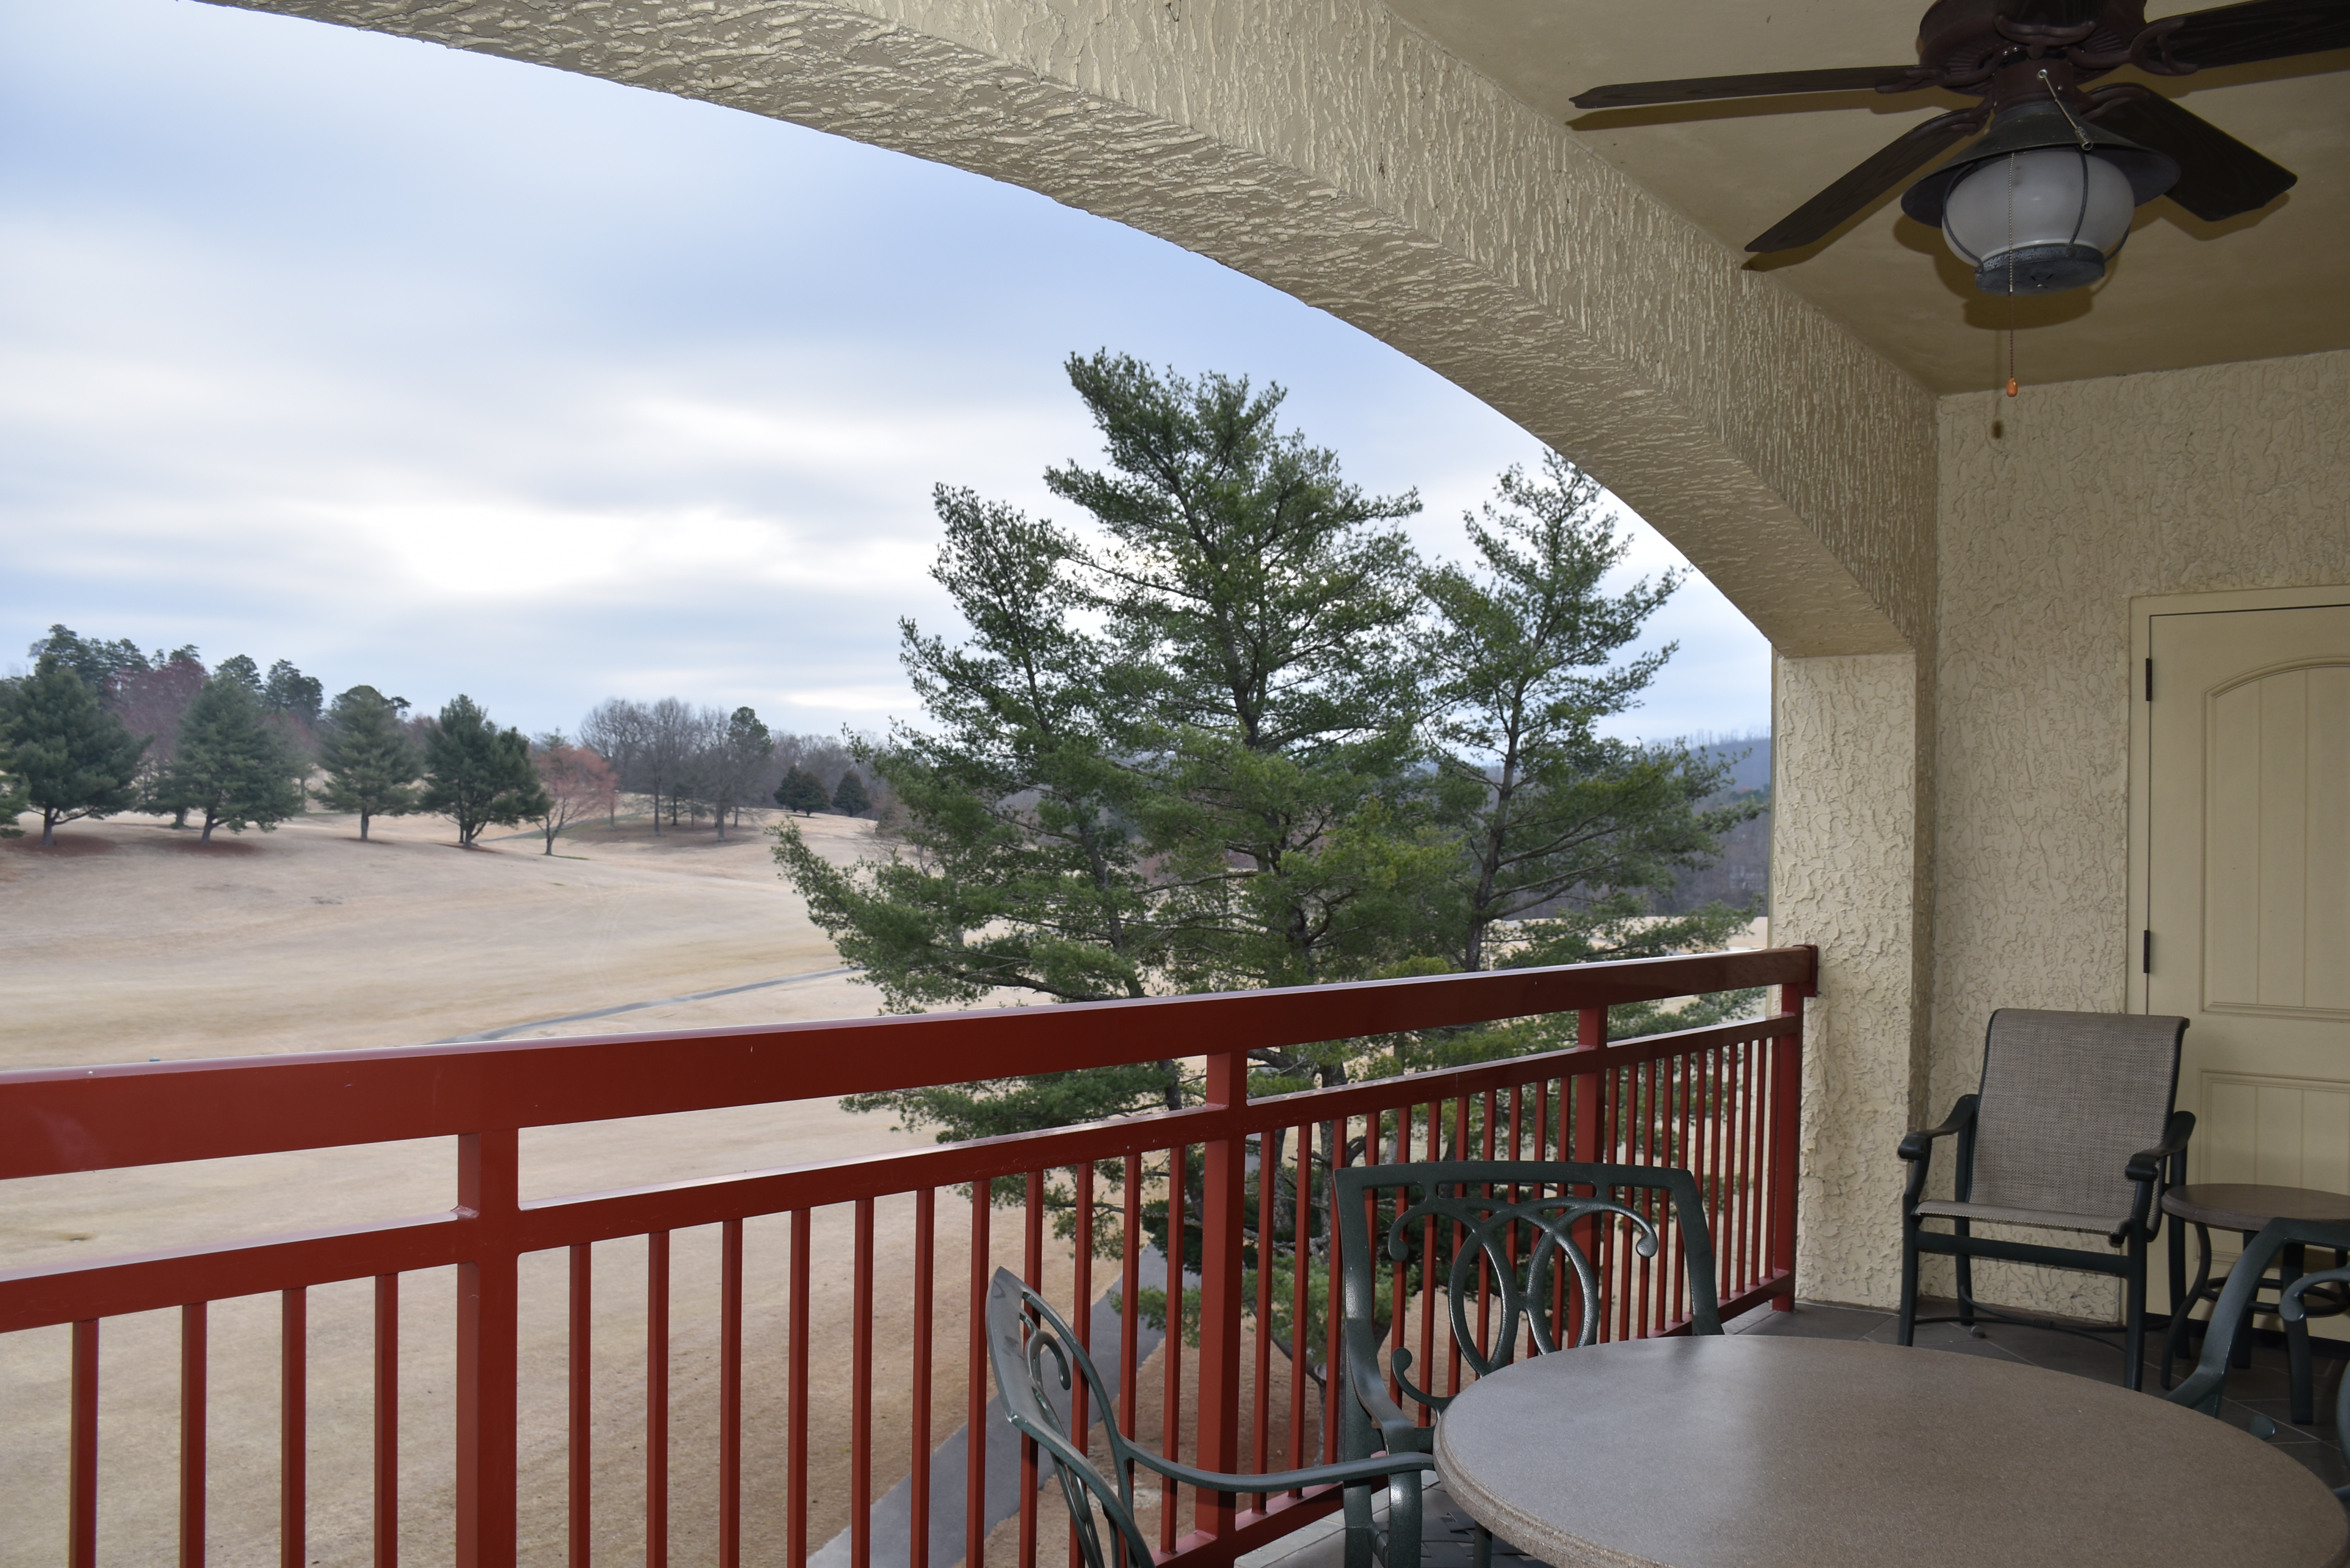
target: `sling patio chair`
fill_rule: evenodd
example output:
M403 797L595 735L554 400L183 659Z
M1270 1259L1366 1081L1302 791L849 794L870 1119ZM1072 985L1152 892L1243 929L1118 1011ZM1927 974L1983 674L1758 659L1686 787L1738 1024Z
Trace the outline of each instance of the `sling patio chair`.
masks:
M1980 1257L2118 1276L2125 1287L2125 1386L2143 1386L2147 1251L2160 1225L2159 1198L2168 1187L2183 1182L2194 1116L2173 1108L2180 1044L2187 1019L2170 1016L2001 1009L1989 1021L1980 1092L1960 1096L1943 1124L1907 1134L1897 1151L1910 1168L1902 1203L1902 1272L1898 1338L1909 1346L1918 1322L2008 1322L2074 1333L2104 1342L2111 1331L1985 1308L1974 1296L1972 1262ZM1919 1257L1928 1252L1955 1259L1959 1309L1953 1319L1917 1316ZM2101 1235L2106 1250L2047 1245L1973 1235L1976 1222ZM1952 1199L1925 1198L1934 1143L1957 1137ZM1925 1230L1928 1219L1952 1221L1949 1233ZM2175 1232L2172 1273L2184 1272Z
M1710 1231L1697 1182L1679 1168L1562 1161L1460 1160L1342 1168L1333 1174L1341 1254L1343 1371L1352 1397L1343 1400L1340 1454L1350 1460L1432 1451L1434 1432L1391 1397L1379 1356L1386 1332L1377 1259L1382 1251L1398 1271L1418 1267L1424 1288L1442 1278L1451 1343L1469 1369L1481 1377L1512 1364L1523 1348L1538 1356L1566 1348L1555 1304L1565 1295L1565 1275L1574 1278L1575 1345L1590 1345L1598 1330L1604 1304L1587 1242L1597 1227L1623 1223L1639 1257L1654 1258L1659 1251L1658 1225L1614 1194L1653 1204L1650 1193L1668 1199L1685 1268L1689 1332L1721 1334ZM1389 1354L1389 1371L1401 1395L1439 1416L1459 1392L1439 1394L1431 1369L1412 1380L1413 1354L1399 1345ZM1346 1496L1348 1568L1367 1560L1377 1531L1367 1497ZM1489 1531L1471 1522L1474 1568L1490 1568L1492 1542ZM1377 1210L1388 1215L1375 1251Z
M1066 1417L1073 1375L1086 1379L1091 1410L1106 1414L1117 1408L1104 1380L1074 1331L1046 1301L1005 1268L993 1276L986 1306L989 1354L1009 1424L1037 1445L1057 1475L1087 1568L1151 1568L1155 1553L1136 1520L1134 1470L1137 1464L1184 1485L1227 1494L1274 1492L1336 1484L1343 1487L1350 1511L1359 1496L1367 1517L1371 1491L1384 1484L1389 1497L1390 1529L1378 1542L1387 1568L1419 1568L1421 1476L1435 1467L1431 1454L1399 1452L1287 1471L1243 1475L1205 1471L1152 1452L1128 1440L1113 1419L1101 1422L1112 1458L1113 1477L1105 1477L1087 1457L1087 1433L1071 1433ZM1368 1552L1358 1563L1350 1537L1347 1568L1370 1568ZM1095 1520L1097 1509L1109 1530L1107 1543Z

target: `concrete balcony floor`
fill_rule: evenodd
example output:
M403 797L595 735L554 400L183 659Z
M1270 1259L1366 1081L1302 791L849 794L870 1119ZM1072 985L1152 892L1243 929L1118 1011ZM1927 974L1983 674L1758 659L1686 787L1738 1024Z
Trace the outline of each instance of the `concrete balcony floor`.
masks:
M2230 1369L2220 1417L2242 1428L2258 1414L2274 1420L2279 1430L2272 1442L2314 1472L2331 1489L2350 1481L2350 1473L2334 1438L2334 1403L2345 1362L2321 1353L2315 1360L2314 1425L2291 1424L2285 1352L2272 1334L2254 1345L2251 1367ZM2120 1350L2060 1331L1987 1322L1972 1332L1955 1324L1919 1324L1915 1341L1920 1348L2006 1359L2117 1385L2123 1381ZM1895 1344L1896 1320L1890 1312L1802 1302L1792 1314L1759 1309L1729 1324L1729 1332ZM1343 1568L1344 1542L1340 1521L1335 1515L1241 1559L1242 1568ZM1427 1492L1422 1568L1470 1568L1470 1521L1438 1484ZM2160 1334L2149 1333L2149 1359L2142 1386L2159 1398ZM1497 1540L1494 1554L1496 1568L1543 1568ZM1955 1303L1929 1301L1920 1315L1945 1315L1955 1311ZM2193 1360L2183 1356L2174 1368L2174 1385L2193 1370Z

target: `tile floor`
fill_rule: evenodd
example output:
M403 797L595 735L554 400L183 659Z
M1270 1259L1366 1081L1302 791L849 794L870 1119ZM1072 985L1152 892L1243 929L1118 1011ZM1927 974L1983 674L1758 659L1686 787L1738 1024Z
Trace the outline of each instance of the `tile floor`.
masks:
M2251 1367L2230 1370L2221 1417L2247 1428L2256 1414L2266 1416L2278 1426L2272 1444L2297 1459L2332 1488L2350 1480L2334 1433L2332 1410L2345 1362L2323 1356L2315 1361L2315 1425L2291 1424L2284 1355L2281 1345L2256 1345ZM1916 1344L1950 1353L2004 1358L2116 1384L2123 1381L2119 1349L2060 1331L1986 1323L1975 1334L1954 1324L1920 1324ZM1892 1343L1897 1335L1894 1316L1889 1313L1805 1303L1790 1314L1762 1309L1727 1325L1731 1332ZM1240 1568L1341 1568L1344 1560L1342 1522L1335 1515L1240 1559ZM1427 1491L1422 1568L1470 1568L1470 1522L1438 1485ZM2159 1335L2150 1335L2149 1363L2142 1386L2159 1398ZM1544 1568L1538 1563L1496 1542L1495 1568ZM1922 1315L1941 1315L1953 1310L1953 1303L1928 1303ZM2193 1369L2183 1358L2174 1372L2174 1384Z

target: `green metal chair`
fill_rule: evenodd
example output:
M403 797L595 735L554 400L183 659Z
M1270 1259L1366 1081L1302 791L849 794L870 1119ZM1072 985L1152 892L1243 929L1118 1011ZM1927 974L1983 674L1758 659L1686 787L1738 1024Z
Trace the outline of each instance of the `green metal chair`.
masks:
M1576 1345L1590 1345L1596 1333L1600 1304L1596 1272L1573 1231L1579 1223L1613 1216L1629 1224L1638 1255L1652 1259L1658 1251L1658 1230L1648 1219L1607 1194L1661 1191L1671 1203L1683 1247L1692 1334L1721 1334L1709 1226L1695 1179L1681 1168L1558 1161L1434 1161L1339 1168L1333 1189L1342 1249L1342 1331L1347 1384L1353 1397L1343 1403L1340 1454L1348 1459L1432 1452L1433 1428L1419 1425L1389 1394L1380 1365L1379 1290L1369 1215L1373 1202L1385 1197L1396 1209L1379 1248L1397 1267L1442 1268L1453 1344L1480 1378L1512 1364L1523 1342L1538 1355L1565 1348L1551 1306L1565 1270L1571 1271L1581 1310ZM1357 1568L1378 1534L1367 1499L1347 1494L1348 1568ZM1412 1402L1440 1415L1453 1400L1411 1380L1412 1353L1398 1346L1388 1359L1397 1386ZM1476 1568L1489 1568L1492 1538L1482 1525L1471 1528ZM1435 1221L1439 1257L1419 1258L1430 1221ZM1481 1343L1471 1314L1482 1300L1490 1333Z
M2167 1396L2168 1401L2219 1417L2230 1363L2241 1327L2280 1253L2289 1247L2317 1246L2350 1251L2350 1224L2277 1219L2255 1234L2233 1264L2206 1326L2201 1353L2195 1372ZM2307 1314L2303 1293L2314 1287L2338 1288L2350 1280L2350 1267L2303 1274L2282 1286L2278 1310L2288 1324L2299 1323ZM2350 1416L2350 1376L2345 1376L2336 1405L2337 1443L2348 1430L2343 1424ZM2255 1415L2248 1429L2263 1439L2272 1438L2279 1428L2269 1417ZM2335 1489L2336 1496L2350 1501L2350 1486Z
M1051 1305L1008 1270L999 1269L993 1277L986 1309L990 1357L1010 1424L1041 1449L1059 1479L1087 1568L1150 1568L1154 1552L1134 1520L1134 1467L1138 1464L1184 1485L1227 1494L1274 1492L1334 1484L1344 1486L1350 1511L1358 1497L1367 1516L1373 1487L1385 1482L1390 1497L1390 1529L1381 1542L1388 1568L1419 1568L1420 1549L1419 1527L1421 1475L1434 1467L1432 1455L1418 1451L1392 1453L1295 1470L1243 1475L1205 1471L1150 1452L1128 1440L1111 1420L1104 1422L1116 1479L1105 1478L1086 1455L1085 1434L1070 1434L1064 1414L1074 1372L1088 1385L1090 1408L1105 1413L1116 1407L1105 1382L1073 1331ZM1097 1508L1113 1533L1107 1551L1094 1515ZM1367 1559L1357 1564L1350 1537L1348 1568L1368 1568Z
M2325 1286L2337 1295L2350 1291L2350 1266L2307 1273L2285 1286L2281 1294L2279 1313L2289 1326L2303 1323L2308 1312L2303 1294L2314 1287ZM2350 1460L2350 1373L2340 1380L2335 1407L2336 1442L2346 1460ZM2350 1502L2350 1484L2334 1489L2337 1498ZM2332 1227L2337 1235L2350 1240L2350 1228Z

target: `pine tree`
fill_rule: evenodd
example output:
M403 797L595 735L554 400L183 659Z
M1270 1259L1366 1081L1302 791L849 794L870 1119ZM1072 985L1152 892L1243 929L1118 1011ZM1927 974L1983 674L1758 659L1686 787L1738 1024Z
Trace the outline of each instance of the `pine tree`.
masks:
M417 809L418 793L413 786L421 773L420 759L400 722L401 701L383 697L376 689L361 684L337 696L320 734L320 761L328 774L322 799L331 809L359 814L361 841L369 840L371 819L377 816L406 815Z
M1670 644L1628 658L1618 657L1679 585L1672 572L1608 593L1602 585L1628 552L1603 489L1565 459L1551 454L1538 481L1513 468L1500 478L1495 501L1466 520L1475 566L1443 566L1426 574L1422 588L1434 612L1421 646L1431 685L1430 732L1459 856L1447 880L1461 919L1451 966L1470 970L1644 957L1718 946L1753 912L1717 904L1669 918L1650 913L1681 871L1711 863L1723 834L1763 809L1755 799L1709 806L1731 771L1676 743L1638 743L1599 734L1598 722L1631 709L1675 650ZM1552 1019L1402 1037L1396 1045L1399 1065L1420 1069L1571 1044L1572 1020ZM1679 1011L1669 1024L1652 1003L1611 1009L1611 1033L1690 1026L1737 1015L1759 997L1731 992ZM1495 929L1510 933L1505 949L1495 950Z
M270 668L261 691L265 703L272 712L286 715L307 727L319 722L324 693L321 680L303 673L288 660L278 659Z
M831 803L834 810L841 815L858 816L871 809L871 803L862 780L853 769L844 773L833 794Z
M127 638L109 642L84 638L61 623L52 623L47 638L31 645L27 655L36 662L47 657L66 665L99 696L107 696L120 677L150 670L150 659ZM160 653L155 663L165 662Z
M806 815L826 808L830 799L820 781L796 765L788 769L774 795L776 803L786 810Z
M43 846L54 846L56 826L70 820L102 817L138 805L136 779L146 741L130 734L75 669L52 655L42 656L33 674L19 683L0 719L0 772L16 781L0 794L22 797L25 806L41 813Z
M1068 361L1068 373L1102 436L1109 468L1047 470L1047 488L1087 511L1111 543L1094 570L1108 630L1134 679L1132 753L1149 779L1158 814L1149 831L1167 877L1189 889L1179 924L1199 933L1170 953L1170 978L1182 989L1303 984L1367 976L1437 952L1443 911L1430 898L1450 852L1435 839L1413 728L1420 708L1410 642L1419 565L1396 523L1419 512L1417 495L1369 496L1342 478L1336 456L1276 427L1284 392L1211 372L1191 380L1106 352ZM1277 1053L1263 1064L1292 1072L1305 1057ZM1324 1053L1319 1075L1344 1077Z
M302 794L293 777L296 763L269 722L259 696L234 673L222 673L208 680L184 715L171 766L156 784L155 799L163 808L204 814L200 842L208 843L216 826L237 832L253 826L266 831L302 810Z
M455 821L461 845L469 847L489 825L510 826L543 815L550 805L532 759L529 743L517 729L498 730L470 697L462 694L442 709L427 734L422 809L443 812Z
M213 679L229 680L244 687L252 695L265 701L265 687L264 678L256 661L249 656L241 654L224 659L214 672Z

